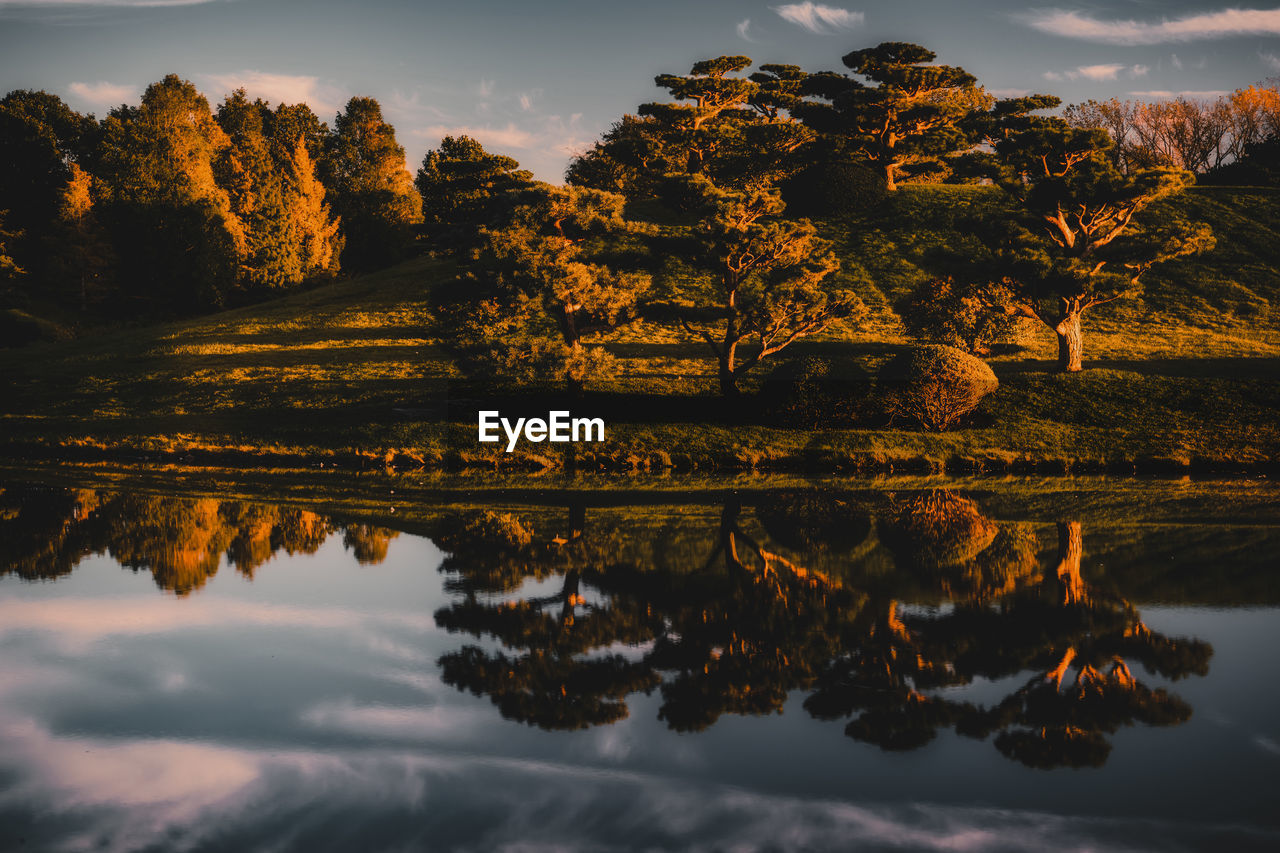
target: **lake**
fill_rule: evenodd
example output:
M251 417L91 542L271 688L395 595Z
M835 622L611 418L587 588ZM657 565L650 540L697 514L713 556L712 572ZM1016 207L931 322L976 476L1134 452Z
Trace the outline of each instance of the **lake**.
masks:
M419 482L373 477L266 484L153 472L146 477L8 473L0 491L0 849L7 850L891 850L1280 849L1280 501L1269 483L1118 480L818 481L771 479L648 484Z

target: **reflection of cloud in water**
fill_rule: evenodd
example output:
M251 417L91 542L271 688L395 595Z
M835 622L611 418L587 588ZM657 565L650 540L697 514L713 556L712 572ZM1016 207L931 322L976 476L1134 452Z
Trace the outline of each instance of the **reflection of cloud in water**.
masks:
M554 846L558 849L636 848L745 849L864 849L868 847L929 850L1082 849L1116 833L1144 832L1146 841L1173 836L1174 827L1133 827L1118 821L1082 820L1036 813L914 805L873 807L751 793L720 786L693 785L660 776L530 761L466 756L425 756L370 750L324 753L302 750L265 752L163 740L112 740L53 736L33 720L0 729L0 773L25 779L0 797L0 821L38 811L46 814L39 827L26 829L32 848L57 851L91 847L108 851L156 849L395 849L427 843L432 849Z
M357 704L354 699L348 698L339 701L325 702L304 710L299 717L306 724L316 728L341 731L376 738L405 739L435 739L446 737L459 738L484 724L485 720L466 707L454 706L416 707Z
M140 636L205 628L227 629L234 626L260 626L275 629L312 628L326 630L358 630L372 627L397 628L426 632L435 628L429 615L401 612L356 612L338 607L300 607L216 598L185 599L179 602L167 601L161 603L149 598L103 598L24 600L14 598L0 599L0 623L5 634L27 631L48 632L67 652L81 652L107 637ZM403 648L392 648L381 634L365 634L358 637L377 651L406 653ZM409 657L416 659L419 655L415 650Z

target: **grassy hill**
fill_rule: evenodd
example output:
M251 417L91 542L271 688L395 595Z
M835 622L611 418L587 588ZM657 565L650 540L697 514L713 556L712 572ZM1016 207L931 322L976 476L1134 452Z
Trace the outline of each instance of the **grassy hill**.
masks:
M607 344L621 360L619 377L593 386L574 412L606 416L608 442L577 448L577 466L619 468L850 470L1259 470L1280 458L1280 233L1280 194L1269 190L1205 188L1177 200L1177 213L1212 223L1218 240L1215 251L1152 272L1143 299L1106 306L1085 318L1086 372L1066 377L1049 373L1056 343L1045 329L1023 351L991 360L1002 385L970 427L940 434L885 428L807 432L770 427L764 413L729 422L715 396L714 363L676 328L642 321L612 335ZM426 296L432 284L455 274L448 261L418 259L392 269L199 319L0 351L0 454L10 457L141 456L256 464L287 462L300 464L560 467L562 446L527 445L511 456L475 441L476 390L463 381L432 334ZM965 250L964 218L996 201L992 190L978 187L904 187L873 215L822 223L852 270L861 268L871 315L864 324L797 345L791 356L820 351L859 361L871 370L906 342L889 304L924 275L932 252ZM545 413L553 399L536 389L513 389L500 406L518 414Z

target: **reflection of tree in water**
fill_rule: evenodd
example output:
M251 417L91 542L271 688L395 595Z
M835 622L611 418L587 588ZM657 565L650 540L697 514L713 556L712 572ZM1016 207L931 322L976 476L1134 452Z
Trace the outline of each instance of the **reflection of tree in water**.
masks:
M473 645L441 658L447 682L492 699L508 717L550 728L582 727L623 718L627 693L657 684L662 694L661 718L680 731L703 729L725 713L762 714L779 711L793 689L810 690L804 706L819 719L848 719L847 735L888 749L916 749L945 727L973 737L991 737L1002 754L1032 766L1100 764L1110 749L1106 735L1131 724L1170 725L1186 720L1191 709L1175 696L1141 683L1131 666L1168 678L1205 673L1211 649L1199 641L1172 639L1148 630L1134 607L1118 596L1096 592L1082 576L1083 534L1079 523L1060 524L1057 555L1047 567L1038 561L1039 540L1030 525L996 523L971 499L945 491L889 499L872 521L867 512L839 499L825 503L819 495L764 499L754 516L733 499L726 502L714 532L689 526L684 537L705 542L695 564L688 544L668 543L668 552L691 556L685 563L628 558L627 524L611 523L588 533L581 508L572 511L568 534L540 535L516 515L488 511L456 519L443 539L453 552L443 566L462 601L436 614L441 626L499 640L507 651L489 653ZM1035 676L993 707L977 706L942 688L1017 676L1030 670ZM868 560L867 548L885 549L897 570L865 576L834 571L835 559ZM519 592L524 579L559 580L560 591L542 597ZM904 606L903 601L948 604L940 609ZM636 647L629 656L616 649L622 642ZM505 591L503 601L484 596Z
M616 644L638 644L654 638L658 625L651 614L624 601L591 602L582 594L584 584L597 584L614 549L609 534L594 535L586 532L582 507L572 507L567 531L539 539L525 523L508 514L477 512L451 517L436 544L452 552L441 568L457 576L452 585L465 599L435 613L437 623L446 629L495 638L507 648L523 650L519 654L492 653L472 644L439 659L444 682L479 695L489 695L505 717L550 729L576 729L615 721L627 717L626 695L651 688L656 679L646 666L608 648ZM481 594L512 589L526 578L540 580L560 574L559 589L513 602L480 598Z
M218 570L223 557L247 578L281 549L290 554L315 552L333 531L343 530L344 542L361 562L376 563L384 559L393 531L366 525L342 527L308 510L206 498L192 498L29 487L6 487L0 494L0 572L11 572L28 579L53 578L69 573L86 555L107 553L129 569L150 571L159 587L183 595L202 587Z

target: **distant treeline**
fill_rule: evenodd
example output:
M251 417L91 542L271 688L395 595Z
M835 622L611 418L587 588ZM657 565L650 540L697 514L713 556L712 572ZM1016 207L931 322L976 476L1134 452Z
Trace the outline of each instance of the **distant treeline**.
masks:
M500 363L565 378L575 387L606 368L601 350L582 347L591 334L630 320L642 292L688 309L671 318L720 361L722 388L733 394L739 376L768 355L859 313L856 274L840 268L816 228L795 215L824 217L869 209L903 182L995 183L1010 200L1008 222L995 223L974 268L938 272L964 304L1041 321L1059 333L1064 369L1079 369L1078 317L1089 307L1128 294L1151 264L1206 247L1207 234L1140 229L1131 217L1208 171L1216 181L1274 182L1280 135L1280 95L1275 86L1254 85L1213 102L1087 102L1046 117L1061 102L1049 94L995 100L961 67L934 64L931 50L905 43L887 43L843 56L847 72L807 72L794 65L764 64L751 73L749 57L727 56L695 63L688 75L660 74L654 82L672 98L626 115L568 166L565 189L538 184L510 157L491 154L470 137L444 138L413 177L375 98L353 97L329 126L305 104L270 106L238 89L213 108L191 83L172 74L148 87L138 106L120 105L99 122L43 91L13 90L0 106L0 344L52 334L33 317L127 319L200 313L267 297L310 282L385 266L423 249L454 253L471 271L463 286L442 291L440 315L461 359L478 354L489 371L495 346L507 350ZM623 203L653 201L688 225L680 242L656 246L654 233L623 217ZM1088 223L1056 222L1054 210L1092 210Z

